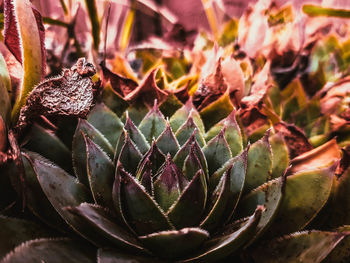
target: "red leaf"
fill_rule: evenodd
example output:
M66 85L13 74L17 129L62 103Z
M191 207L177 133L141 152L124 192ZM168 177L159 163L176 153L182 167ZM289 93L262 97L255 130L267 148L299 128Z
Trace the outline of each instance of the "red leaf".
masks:
M14 9L13 1L11 0L4 0L4 19L5 17L4 26L4 40L5 44L12 53L21 64L22 62L22 58L21 41L19 33L18 23L16 17Z
M128 94L125 98L126 101L132 103L143 103L151 108L154 104L154 100L157 99L158 103L160 104L165 101L168 95L165 91L161 90L157 85L155 81L155 76L158 69L154 69L143 81L138 87Z
M114 73L107 68L102 62L100 65L102 69L102 77L103 85L104 85L109 81L111 85L113 90L118 93L121 97L125 97L126 96L130 93L137 88L138 84L133 80L128 78L125 78L119 75Z
M32 10L36 21L39 33L41 49L42 65L42 79L45 75L46 71L46 58L45 39L45 28L43 24L43 20L41 15L39 11L33 6L32 5Z

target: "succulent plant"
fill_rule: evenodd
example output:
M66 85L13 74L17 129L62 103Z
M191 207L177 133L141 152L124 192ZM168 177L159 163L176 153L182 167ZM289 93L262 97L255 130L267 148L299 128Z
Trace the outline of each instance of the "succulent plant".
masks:
M250 145L245 145L242 132L236 121L234 110L229 116L213 125L206 132L200 115L189 100L168 119L163 116L156 102L137 127L126 111L124 122L102 103L97 104L89 114L87 120L80 119L73 137L72 152L55 135L34 124L32 136L22 154L26 175L26 198L28 208L46 224L63 232L51 234L26 221L2 218L5 228L15 232L25 229L31 233L21 233L18 238L8 240L19 246L5 256L2 262L30 262L39 259L49 262L61 262L70 258L77 258L77 262L94 262L97 254L98 262L119 262L123 260L149 261L214 262L232 257L243 262L251 260L271 262L291 262L297 260L310 260L320 263L349 233L345 230L328 229L297 232L308 228L332 195L337 164L341 156L334 140L323 146L290 161L287 146L282 135L271 130L266 133L263 138ZM18 185L14 169L11 165L7 168L14 185ZM62 233L71 233L72 228L78 235L62 238ZM325 148L334 150L332 154L325 153ZM70 159L70 153L73 158L73 168ZM33 151L43 154L45 158Z
M178 45L175 32L169 32L168 45L136 47L129 54L134 60L128 63L117 54L111 71L104 60L100 66L103 91L98 89L100 83L93 81L94 66L81 58L71 69L65 69L61 75L37 84L43 76L45 68L42 35L32 38L34 44L30 45L30 30L18 30L27 45L14 44L11 51L15 56L31 62L24 67L24 80L13 108L7 97L9 88L2 77L0 113L0 262L100 262L293 262L346 262L350 255L350 205L347 196L350 185L349 146L339 150L339 145L347 146L349 126L347 63L346 56L339 59L337 72L324 66L324 56L319 55L324 38L316 49L307 42L294 46L283 42L279 33L295 27L291 6L278 11L274 5L268 12L260 0L256 9L241 18L240 29L236 20L228 21L223 33L217 40L219 47L203 34L198 36L200 48L195 44L194 50L171 50ZM32 25L37 33L43 33L40 15L27 1L5 1L5 15L17 18L20 12L38 21ZM8 211L9 179L25 205L23 213L17 211L16 218ZM265 51L255 36L254 20L264 25L261 37L272 36ZM98 48L98 22L94 22L94 47ZM307 70L308 59L319 67L316 72ZM16 22L23 28L23 20L6 20L5 28ZM329 80L339 81L334 85L322 87ZM30 56L28 50L36 47L36 56ZM329 53L335 53L345 48L340 45ZM241 47L231 45L237 37ZM5 42L14 36L5 33ZM14 139L12 132L19 132ZM293 39L292 33L285 39ZM12 123L8 122L12 111Z

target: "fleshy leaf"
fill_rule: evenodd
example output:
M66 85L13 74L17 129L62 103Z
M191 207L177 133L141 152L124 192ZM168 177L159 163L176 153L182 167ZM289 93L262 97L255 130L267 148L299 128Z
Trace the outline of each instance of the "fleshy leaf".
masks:
M66 207L73 207L78 206L82 203L87 202L92 202L91 196L87 188L76 180L76 178L69 175L61 169L48 161L45 161L41 159L33 159L33 167L37 175L38 180L45 194L53 206L56 210L68 224L70 226L81 235L94 244L103 244L104 240L97 236L95 232L89 227L82 223L81 219L67 210Z
M201 227L210 231L214 230L217 226L228 221L232 216L240 198L243 188L245 180L247 169L247 153L245 150L241 155L237 157L232 166L226 171L216 189L212 195L210 201L211 203L210 210L207 216L201 224Z
M161 152L157 146L157 144L153 142L151 147L149 151L143 156L136 173L136 178L139 179L139 176L143 173L145 169L148 165L151 170L152 175L155 175L160 167L162 166L165 161L165 155Z
M148 151L150 147L144 136L131 120L127 114L125 123L124 128L130 138L135 144L140 152L144 154ZM115 158L117 159L120 153L121 149L125 142L125 137L123 132L122 132L118 142L115 154Z
M281 205L275 220L269 231L269 234L273 235L277 233L281 235L293 232L304 228L318 213L325 204L330 196L336 165L332 165L332 166L320 169L308 171L302 171L287 177L286 186Z
M334 232L312 231L307 231L303 232L299 232L277 239L270 240L262 246L252 251L252 257L260 262L278 262L282 263L303 262L322 262L325 257L331 252L344 237L347 234Z
M289 157L288 148L281 134L277 133L278 134L275 134L269 138L269 142L271 146L272 154L272 179L275 178L280 177L288 166L289 164Z
M347 234L337 245L327 256L322 262L324 263L343 262L347 262L348 257L349 259L350 253L349 249L350 243L349 230L349 226L345 226L337 229L336 229L339 234L341 234L338 232L348 232L345 234Z
M51 132L36 124L34 124L31 129L29 133L29 139L23 147L31 151L36 152L48 159L54 162L63 169L68 172L72 172L72 165L71 152L53 132Z
M26 241L37 238L50 237L51 233L41 226L29 221L13 218L8 218L0 215L0 226L1 224L0 233L0 240L1 238L0 247L0 258L2 258L15 247Z
M234 108L230 100L230 98L228 92L225 92L221 97L216 100L200 111L200 116L204 123L205 129L208 130L215 124L226 117L231 113Z
M162 210L152 198L138 182L132 176L127 173L121 173L121 196L123 213L127 221L134 230L140 235L146 235L154 232L168 230L173 228L164 214Z
M208 164L209 176L210 176L218 169L224 165L232 156L231 157L231 152L228 144L224 136L225 130L223 129L219 134L210 141L208 143L203 149L203 152L206 158Z
M103 248L98 249L97 259L97 263L131 263L129 262L136 263L161 263L163 262L158 260L153 257L149 257L137 256L135 254L129 253L131 254L127 254L120 252L121 251L105 248Z
M156 141L156 143L159 149L166 155L169 153L172 157L174 157L180 147L178 142L174 134L171 129L169 122L167 122L166 125L165 129Z
M201 148L202 147L205 145L205 141L202 135L198 129L198 128L194 122L192 117L190 116L182 126L177 130L175 134L178 141L180 145L183 145L190 137L193 133L195 133L196 139Z
M83 262L90 263L94 263L96 258L96 249L90 245L86 243L81 243L71 239L66 238L58 239L46 239L37 239L33 240L23 243L17 247L0 262L7 263L16 263L21 262L34 263L41 262L60 263L65 262L76 263Z
M242 198L237 208L236 217L243 218L241 217L250 216L254 212L257 206L262 205L265 207L260 220L258 224L256 234L253 239L251 239L248 245L251 244L263 234L273 222L276 215L280 206L283 195L283 191L285 186L285 178L280 177L280 178L270 181L261 186L260 186Z
M131 103L132 104L142 105L142 104L146 105L150 107L154 104L154 99L157 99L158 103L162 103L166 98L167 97L167 93L159 88L156 83L155 78L158 69L153 69L149 75L145 77L145 78L140 85L126 96L125 99L126 101Z
M12 1L8 0L4 2L5 26L4 35L6 44L18 60L22 63L24 71L23 81L20 88L20 91L12 111L12 118L14 122L17 119L21 108L25 103L27 97L34 87L36 85L41 81L44 76L45 62L45 52L43 35L44 31L40 14L37 10L33 9L29 0L17 1Z
M183 173L188 180L192 180L192 179L198 171L202 169L201 166L201 164L197 156L196 157L195 148L193 147L191 147L190 151L184 162L183 169L182 168Z
M9 123L10 119L11 107L11 103L9 94L11 91L11 83L9 74L7 66L3 56L0 53L0 115L3 119L5 123Z
M104 207L113 208L112 197L112 189L114 178L115 168L111 160L103 150L99 147L88 137L84 136L86 145L87 159L87 173L89 181L90 188L94 199L96 203Z
M334 139L322 145L295 158L291 162L292 167L289 172L294 173L300 171L309 170L324 167L336 161L340 160L341 156L340 155L339 147L335 139Z
M197 225L202 215L203 211L205 207L207 196L207 186L205 176L201 170L199 170L187 186L174 204L170 208L167 214L170 220L174 226L178 229L185 227L193 226Z
M109 70L103 63L100 64L102 71L102 78L105 85L108 81L109 81L114 92L117 92L120 96L124 97L134 90L138 85L134 80L127 78L121 76Z
M30 211L48 225L55 228L62 229L66 229L66 224L62 218L57 212L44 193L38 180L37 175L33 169L30 160L33 159L42 159L42 157L35 153L25 152L24 154L22 151L22 159L25 171L26 199L26 204ZM12 185L17 185L16 190L19 194L20 190L20 183L12 181ZM12 173L17 177L14 179L18 180L16 173ZM13 177L10 178L13 180Z
M332 188L333 195L331 200L330 198L329 210L326 211L329 217L326 224L333 228L344 225L348 225L350 222L350 201L347 197L349 193L350 181L350 167L348 167L340 177L335 182L334 187L334 191ZM324 207L327 208L329 207Z
M142 156L140 152L133 142L131 141L129 136L125 130L124 133L125 141L123 146L118 157L118 162L120 162L126 170L127 171L133 173L131 174L135 174L137 169L137 165L138 165L142 157Z
M190 152L192 147L194 148L193 150L199 160L201 164L201 167L205 174L208 179L208 169L207 162L205 158L204 154L197 141L195 138L195 135L196 131L194 131L194 132L191 136L187 141L180 149L176 154L173 160L177 166L178 167L183 167L186 159Z
M188 100L184 105L171 116L170 121L170 125L173 131L176 132L187 120L191 113L192 118L194 122L203 134L205 132L204 127L204 125L200 116L196 109L194 107L191 100Z
M253 144L250 148L248 152L248 165L245 185L243 190L246 192L250 191L257 187L261 185L270 179L271 175L272 163L272 157L271 148L269 142L269 131L263 138Z
M163 168L161 169L160 174L157 179L154 183L154 194L155 198L160 206L164 211L168 211L168 210L178 198L188 183L188 181L172 160L169 154L166 159L166 162Z
M146 236L140 236L139 238L141 242L152 251L164 258L175 259L173 258L178 258L189 253L190 252L195 250L198 248L208 239L209 235L206 231L199 228L184 228L180 230L163 231L156 233L151 234Z
M245 244L254 234L258 223L260 219L263 208L259 206L256 211L242 227L235 231L221 236L215 237L204 243L201 249L192 256L182 262L190 262L194 261L201 262L214 262L223 259L229 255L233 253Z
M145 137L148 142L151 143L153 139L155 139L159 137L159 136L164 130L166 126L166 121L163 115L159 110L157 104L155 100L154 106L148 113L144 118L139 125L139 128L142 133Z
M79 120L75 133L73 137L72 150L73 164L74 172L76 176L79 180L81 182L87 186L89 185L87 176L86 163L86 147L84 139L82 133L83 133L103 149L103 150L111 159L113 156L113 150L110 144L103 135L90 124L86 120L80 119Z
M101 235L105 238L115 246L122 249L126 249L130 251L137 252L144 251L135 237L129 232L114 222L115 221L111 214L107 212L104 208L99 206L86 203L84 203L76 207L68 207L68 211L76 214L84 220L82 221L95 231L97 235Z
M87 121L104 135L114 149L115 148L123 128L123 124L117 115L114 113L107 107L103 103L99 103L91 110L87 118Z

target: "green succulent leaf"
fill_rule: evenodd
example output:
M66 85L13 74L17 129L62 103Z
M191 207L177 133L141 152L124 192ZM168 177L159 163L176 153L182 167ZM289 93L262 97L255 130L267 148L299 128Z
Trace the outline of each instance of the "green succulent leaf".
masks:
M208 178L208 168L206 159L202 150L197 141L195 136L197 131L194 131L194 132L191 136L187 141L180 149L176 154L174 158L174 162L177 166L178 167L184 167L185 161L191 151L191 148L193 148L192 152L193 151L200 162L202 170L203 170L207 178Z
M191 136L194 132L197 141L200 146L201 147L202 147L206 144L204 139L201 133L198 128L194 122L193 118L190 116L182 126L176 131L175 135L180 145L183 145Z
M99 248L97 254L97 263L131 263L129 262L136 263L159 263L163 262L154 258L139 256L134 255L136 254L129 254L123 253L117 250L114 250L110 248Z
M69 212L77 214L88 227L95 231L97 236L100 235L104 238L110 242L115 246L121 249L126 249L130 251L137 252L145 252L145 251L134 236L123 227L116 224L113 217L107 210L100 206L86 203L83 203L76 207L71 207L67 208Z
M263 138L251 145L248 152L248 165L246 179L245 183L244 192L248 192L252 190L261 185L269 180L271 176L272 162L272 157L271 148L269 142L269 131Z
M89 186L88 178L87 173L86 147L84 138L83 133L103 149L103 151L110 157L108 158L113 158L113 148L104 136L96 129L89 123L86 120L80 119L79 120L74 136L73 135L72 150L73 164L74 172L79 181L87 186Z
M102 149L98 146L88 137L84 136L86 144L87 160L87 173L89 181L91 192L95 202L100 205L104 207L113 208L112 193L112 188L114 180L115 168L112 161Z
M52 234L43 227L32 222L20 219L4 217L5 216L0 216L0 226L1 224L0 233L0 240L1 238L0 247L0 258L2 258L15 247L26 241L37 238L41 238L48 237Z
M72 159L70 150L67 147L53 132L51 132L36 124L34 124L31 129L29 133L29 140L23 147L31 151L36 152L53 162L55 162L59 166L69 173L72 172Z
M142 178L140 176L144 173L145 169L151 168L151 175L155 175L159 169L164 163L166 159L165 155L160 151L156 143L153 142L150 149L142 158L138 167L136 175L137 180L138 179Z
M156 101L154 105L154 106L147 114L143 119L139 125L139 128L142 133L145 137L148 142L149 143L150 143L155 139L159 137L164 130L166 126L166 121L163 115L159 110Z
M209 233L199 228L182 228L184 229L176 230L164 231L144 236L139 237L140 241L148 248L152 251L164 258L179 258L200 247L209 237Z
M323 262L323 260L337 245L344 237L347 234L334 232L312 231L305 231L292 234L288 236L271 240L264 244L264 246L256 249L251 252L252 257L260 262L272 262L289 263L295 262L316 263Z
M144 154L149 150L150 146L146 140L144 136L140 131L135 125L129 117L129 115L127 114L125 123L124 128L130 138L135 144L140 152ZM122 132L119 139L116 150L115 154L115 158L119 158L118 157L120 153L121 149L125 142L125 133Z
M199 170L184 190L176 201L170 208L167 215L174 226L178 229L183 227L194 226L198 223L201 217L204 210L207 198L207 186L205 176L201 169Z
M271 235L292 233L304 228L318 213L328 200L331 192L336 165L332 165L332 166L316 170L299 172L289 176L287 178L285 190L280 208L272 226L269 231Z
M131 141L129 136L126 131L124 131L124 135L125 141L123 146L118 157L118 163L121 163L125 169L127 171L133 174L135 174L137 169L137 167L142 157L142 156L140 152L133 142Z
M269 142L271 146L272 154L272 174L271 179L276 178L282 176L284 172L287 168L289 164L289 155L288 148L284 140L282 135L280 133L276 133L278 134L275 134L269 138Z
M103 240L97 239L94 231L89 227L83 224L81 218L76 216L68 211L65 207L73 207L78 206L82 203L87 202L92 202L90 193L85 186L77 181L76 178L69 175L61 169L48 161L46 161L39 159L33 159L33 167L36 173L41 186L45 194L55 209L68 224L81 235L94 244L103 243Z
M232 216L240 198L243 188L245 180L247 169L247 153L245 150L241 155L236 158L234 162L223 175L216 189L212 194L210 202L211 203L209 212L205 219L202 222L200 226L205 229L212 231L218 227L221 223L229 221Z
M203 152L206 158L208 164L209 176L211 176L214 172L220 168L232 157L230 149L228 144L224 136L225 131L224 129L215 137L203 148Z
M258 224L256 234L253 239L251 239L248 245L251 244L263 234L273 222L273 221L277 214L283 195L283 190L285 186L285 178L280 177L280 178L270 181L259 187L255 189L248 194L242 198L237 208L236 216L242 217L249 216L254 212L257 206L263 205L265 209L262 213L261 218Z
M67 229L66 225L64 221L57 212L44 193L38 180L36 172L33 169L31 162L32 159L41 160L39 159L45 160L41 156L35 153L27 152L22 152L22 159L24 167L25 172L26 198L26 204L30 211L31 211L44 222L48 225L54 228L61 229ZM14 185L16 185L16 191L20 194L20 183L18 178L17 173L13 172L11 179ZM14 180L18 180L15 183ZM11 169L9 172L11 173Z
M139 183L138 183L136 179L127 173L123 172L125 173L121 173L121 181L120 194L123 212L124 215L131 227L140 235L146 235L153 232L168 230L173 228L162 210L158 205Z
M203 135L205 131L203 122L198 112L193 105L191 100L188 100L184 105L171 116L170 121L170 125L173 131L175 132L186 122L189 117L190 116L191 116L194 122Z
M169 122L168 123L167 121L165 130L162 133L157 139L156 142L156 144L161 151L166 155L169 153L173 158L175 155L178 151L180 147L178 142L174 134L171 129Z
M234 108L230 100L230 98L228 92L226 92L226 93L216 100L200 111L200 115L204 123L205 129L208 130L215 124L226 117L232 112Z
M90 112L87 118L87 121L104 135L114 149L116 146L119 138L123 130L123 124L117 115L109 109L106 105L102 103L98 103Z
M16 263L20 262L33 263L41 262L60 263L64 262L77 263L83 262L90 263L94 263L96 259L96 249L91 246L91 245L74 240L66 238L56 239L47 239L44 238L40 239L33 240L23 243L15 248L13 252L9 253L0 263Z
M327 256L322 262L327 263L337 262L341 263L346 263L348 260L350 256L350 249L349 251L350 243L350 239L349 232L350 228L347 224L346 226L336 229L338 233L342 232L346 232L344 237L337 245Z
M207 133L206 136L206 141L209 141L213 138L219 134L222 129L225 129L224 136L230 148L232 156L235 156L240 153L243 149L243 140L242 136L241 131L235 117L235 111L231 111L233 112L226 118L212 127L210 129Z
M242 227L235 231L220 236L214 237L203 244L202 248L192 256L181 262L215 262L224 258L238 250L241 247L255 234L256 227L260 219L263 208L259 206L256 211L245 223Z
M171 159L169 154L166 159L166 163L162 168L159 175L154 183L154 195L156 200L160 206L164 211L168 211L168 210L178 198L188 183L188 181L186 178Z
M350 224L350 201L348 198L350 183L350 167L348 167L341 176L338 180L335 181L334 190L330 205L330 210L328 213L328 218L327 223L331 228Z
M183 173L188 180L191 180L200 169L201 171L201 164L195 152L195 148L191 146L190 151L184 162L183 170Z

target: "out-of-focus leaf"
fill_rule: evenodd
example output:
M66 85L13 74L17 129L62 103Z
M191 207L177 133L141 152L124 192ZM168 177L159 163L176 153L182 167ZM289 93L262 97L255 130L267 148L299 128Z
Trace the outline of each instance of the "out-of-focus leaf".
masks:
M293 158L300 155L305 152L312 150L312 146L302 130L293 124L289 124L282 122L279 123L275 125L274 126L275 130L283 135L284 139L285 140L288 147L290 157Z
M3 119L5 123L8 123L9 121L11 109L11 103L9 94L11 91L11 85L10 78L6 63L3 56L0 53L0 115ZM0 151L1 149L1 144L0 146Z
M15 122L19 114L20 109L24 104L27 96L34 87L37 84L43 79L45 66L44 29L40 13L35 9L32 6L29 0L17 1L12 1L8 0L4 2L5 26L5 42L6 44L18 60L22 63L24 70L24 74L20 89L19 95L13 108L12 113L12 121Z
M91 23L92 27L92 32L94 45L94 49L97 50L98 50L100 39L100 25L99 23L97 9L95 0L85 0L85 3L87 7Z
M95 258L96 250L91 246L85 243L81 243L71 239L66 238L58 239L47 239L43 238L33 240L23 243L17 247L3 259L2 263L8 263L25 262L29 263L44 262L57 263L68 262L75 263L82 262L91 263L95 262Z
M303 5L302 9L305 14L312 16L320 16L335 17L346 18L350 18L350 12L349 10L341 9L328 8L320 6L312 5Z
M288 236L270 241L257 249L253 251L253 258L259 262L265 262L263 263L272 262L281 263L304 262L316 263L323 262L322 260L328 255L347 234L343 233L314 231L307 231L303 232L298 232Z

